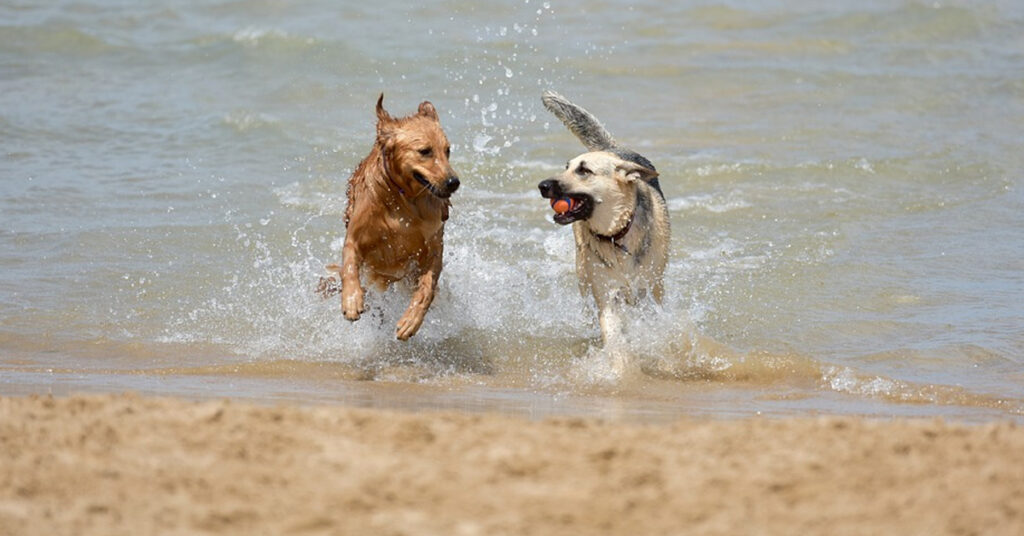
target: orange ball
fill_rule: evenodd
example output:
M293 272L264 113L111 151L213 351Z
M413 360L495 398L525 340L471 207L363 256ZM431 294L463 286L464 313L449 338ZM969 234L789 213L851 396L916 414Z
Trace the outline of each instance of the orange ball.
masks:
M567 198L556 199L551 201L551 206L553 210L557 213L562 214L567 212L572 209L574 204L571 198L565 197Z

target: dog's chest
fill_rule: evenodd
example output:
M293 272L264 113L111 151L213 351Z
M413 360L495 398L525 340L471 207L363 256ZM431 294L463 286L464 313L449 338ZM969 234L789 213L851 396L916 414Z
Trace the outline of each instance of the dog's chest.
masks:
M401 212L386 214L380 221L375 240L365 248L365 259L379 274L400 280L407 272L410 262L415 259L431 252L438 244L438 234L443 224L439 218L420 219Z
M394 281L405 278L410 272L410 267L414 265L416 260L427 247L426 242L416 235L408 235L388 234L382 236L376 246L365 253L364 258L366 264L374 274L387 280Z
M652 254L646 240L652 237L646 234L620 244L596 238L581 226L575 226L576 252L576 269L582 288L592 292L599 305L606 302L614 295L629 296L628 301L654 287L661 276L664 255Z
M431 217L423 218L402 213L388 215L386 226L389 230L389 234L404 238L408 242L417 248L433 240L443 226L443 221L438 217Z

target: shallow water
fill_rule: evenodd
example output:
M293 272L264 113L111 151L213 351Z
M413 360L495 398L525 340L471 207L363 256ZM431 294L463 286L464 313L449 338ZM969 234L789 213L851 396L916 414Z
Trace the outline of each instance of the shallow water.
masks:
M965 3L865 2L836 7L813 2L771 3L524 2L489 5L458 1L412 8L396 1L349 8L333 2L203 1L184 7L148 2L0 2L0 393L134 390L161 394L506 412L536 416L567 414L655 421L686 415L731 416L835 413L1019 420L1024 413L1024 150L1024 6L1016 2ZM370 296L372 312L354 325L310 291L326 264L340 260L345 180L373 143L373 104L381 90L391 113L404 116L429 98L441 113L463 187L454 197L440 291L420 333L408 344L392 340L393 327L407 300L399 289ZM632 374L609 377L592 306L576 293L571 232L554 224L535 186L583 148L540 104L540 93L552 87L593 111L621 142L655 162L671 209L673 237L665 307L636 319Z

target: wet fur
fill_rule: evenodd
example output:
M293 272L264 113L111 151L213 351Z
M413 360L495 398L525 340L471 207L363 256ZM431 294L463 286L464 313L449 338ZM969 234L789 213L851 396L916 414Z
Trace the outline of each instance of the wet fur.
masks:
M448 160L449 144L440 124L436 110L430 102L424 101L414 115L395 119L384 110L382 93L376 105L377 136L369 155L361 161L349 180L347 190L348 203L345 214L346 232L342 265L332 264L326 268L335 274L321 280L319 291L326 297L340 292L343 315L349 321L358 320L366 307L361 280L373 283L381 290L400 280L410 280L414 287L410 304L396 326L396 338L406 340L417 332L434 297L442 267L444 223L448 218L450 204L448 197L458 188L459 182Z
M623 330L620 314L626 314L626 306L634 306L648 297L660 304L664 293L663 276L667 263L670 229L667 208L657 180L658 175L650 161L635 152L617 147L613 139L592 115L556 93L546 92L543 97L544 105L569 128L591 152L581 154L568 162L565 171L542 182L539 186L544 197L555 198L567 195L585 196L594 200L592 212L586 217L572 222L576 248L576 267L581 293L592 295L598 308L602 337L606 344ZM629 224L628 231L616 240L611 239Z

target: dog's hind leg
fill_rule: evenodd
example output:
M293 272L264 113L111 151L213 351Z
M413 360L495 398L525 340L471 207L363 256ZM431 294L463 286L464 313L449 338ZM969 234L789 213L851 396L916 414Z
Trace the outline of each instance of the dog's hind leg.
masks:
M350 321L358 320L364 309L364 292L361 286L359 274L359 267L362 260L354 243L346 240L343 250L343 262L340 272L342 289L341 294L341 301L344 317Z
M329 298L342 292L341 282L339 275L342 270L340 265L332 263L325 267L327 271L332 272L332 275L325 277L320 277L315 292L325 299Z

